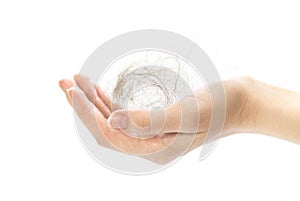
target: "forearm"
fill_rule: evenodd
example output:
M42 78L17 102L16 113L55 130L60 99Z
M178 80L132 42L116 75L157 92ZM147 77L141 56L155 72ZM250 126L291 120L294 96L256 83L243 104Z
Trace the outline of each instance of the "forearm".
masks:
M238 133L257 133L275 137L299 144L300 144L300 93L298 93L272 86L248 77L241 77L239 78L223 82L224 89L226 94L226 117L222 133L217 137L226 137ZM205 115L209 112L200 113L202 124L199 125L205 131L197 134L190 149L191 150L200 146L204 143L209 142L206 135L206 130L207 131L205 122L207 122L209 127L209 121L205 121L211 117ZM205 93L198 96L201 100L200 102L204 100ZM217 139L211 136L210 136L212 140ZM203 105L199 105L204 109ZM210 102L206 100L205 102Z
M250 132L260 133L290 141L295 143L300 144L300 94L295 92L290 91L269 85L258 81L254 81L253 83L251 95L249 99L250 102L248 112L251 119L248 128Z

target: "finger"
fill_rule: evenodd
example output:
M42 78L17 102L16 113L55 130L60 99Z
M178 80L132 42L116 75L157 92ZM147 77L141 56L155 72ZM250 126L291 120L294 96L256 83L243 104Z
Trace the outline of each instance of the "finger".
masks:
M121 106L120 106L112 101L108 94L103 91L100 86L95 85L95 87L97 91L98 95L108 108L111 112L116 110L121 109Z
M78 88L70 88L67 92L67 94L72 101L72 106L78 116L84 124L90 131L93 135L98 143L104 146L109 147L110 147L110 144L106 139L104 135L109 132L109 127L108 129L106 119L103 115L95 106L94 104L90 102L83 91Z
M111 99L99 86L95 85L94 84L95 90L96 88L97 93L100 98L104 103L111 112L112 110L112 106L113 108Z
M88 77L80 75L75 75L74 78L75 81L78 86L86 95L90 102L92 102L101 112L105 117L106 118L108 118L109 117L111 113L110 109L109 109L98 95L93 83L92 83Z
M68 91L75 86L75 82L71 80L65 79L61 80L60 79L59 84L60 88L63 90L66 95L66 97L70 105L72 105L72 101L70 97L69 95L68 97Z
M188 97L163 110L159 109L147 110L118 110L112 113L108 120L108 124L111 128L123 130L125 133L134 137L144 138L151 137L158 134L165 133L181 132L186 133L194 133L199 131L200 114L196 100L194 97Z
M66 90L70 88L75 86L75 82L72 80L67 79L63 79L59 81L59 85L62 90L66 93Z

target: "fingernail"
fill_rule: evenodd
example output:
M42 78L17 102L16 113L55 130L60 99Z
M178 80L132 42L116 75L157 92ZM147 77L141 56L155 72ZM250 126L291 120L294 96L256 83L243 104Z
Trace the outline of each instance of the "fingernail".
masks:
M108 121L109 125L111 128L126 129L128 125L128 121L126 115L121 113L116 113L112 115L111 115Z
M70 88L66 90L66 92L69 98L72 99L73 97L74 91L74 87L70 87Z

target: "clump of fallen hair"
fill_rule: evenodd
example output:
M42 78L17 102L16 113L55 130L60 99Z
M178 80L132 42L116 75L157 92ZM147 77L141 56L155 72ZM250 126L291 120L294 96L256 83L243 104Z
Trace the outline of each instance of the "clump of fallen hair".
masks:
M178 85L178 73L170 73L170 69L160 66L149 66L141 67L137 68L133 66L129 67L124 70L118 75L116 84L113 90L112 96L114 101L123 108L136 109L151 109L155 107L159 107L164 108L171 104L175 102L176 98L174 94L177 89Z

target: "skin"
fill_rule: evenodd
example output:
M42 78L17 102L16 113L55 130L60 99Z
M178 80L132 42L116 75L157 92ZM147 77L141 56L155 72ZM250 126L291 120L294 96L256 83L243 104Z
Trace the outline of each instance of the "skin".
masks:
M75 75L74 80L64 79L59 81L59 85L66 95L68 101L74 109L79 117L85 125L91 132L99 145L112 149L131 154L134 154L159 164L165 164L186 153L202 145L205 140L210 123L211 117L211 105L209 93L205 90L195 91L194 96L185 98L163 110L166 115L164 124L159 133L154 135L149 129L158 126L151 124L151 115L149 111L145 110L125 110L115 105L100 87L92 83L87 77L80 75ZM248 132L258 133L279 138L300 144L300 94L266 84L248 77L242 77L223 82L226 98L226 118L222 133L218 136L219 138L231 136L233 134ZM181 121L181 108L187 109L187 120L184 126ZM200 120L195 123L195 115L200 115ZM140 134L134 137L128 133ZM196 100L197 106L190 104Z

